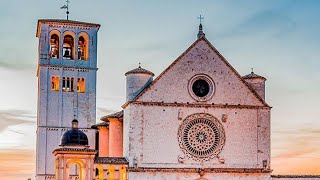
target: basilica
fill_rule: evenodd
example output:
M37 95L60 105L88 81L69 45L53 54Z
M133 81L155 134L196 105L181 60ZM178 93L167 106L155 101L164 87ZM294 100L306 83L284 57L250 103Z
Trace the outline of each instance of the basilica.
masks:
M156 77L152 72L140 66L123 74L126 78L126 101L122 107L122 111L100 117L100 122L96 124L96 103L97 47L99 24L59 19L40 19L38 23L36 35L39 39L39 53L37 73L38 81L37 141L36 164L36 180L54 179L59 180L160 180L215 180L248 180L290 179L291 177L271 176L270 157L270 107L265 100L265 78L252 72L247 75L240 75L206 37L201 24L194 42L174 61Z

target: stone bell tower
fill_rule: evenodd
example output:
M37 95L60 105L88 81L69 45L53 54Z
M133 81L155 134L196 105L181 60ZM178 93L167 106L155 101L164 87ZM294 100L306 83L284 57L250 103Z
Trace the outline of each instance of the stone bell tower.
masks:
M97 33L101 25L97 24L67 20L42 19L38 21L37 32L36 36L40 39L38 48L39 54L37 74L38 80L38 100L37 123L37 141L36 180L54 179L55 173L53 151L59 147L61 135L71 128L70 119L77 119L79 123L79 130L85 133L89 140L89 147L94 150L95 144L95 131L89 128L96 123L96 84L97 62ZM75 173L70 168L70 174Z

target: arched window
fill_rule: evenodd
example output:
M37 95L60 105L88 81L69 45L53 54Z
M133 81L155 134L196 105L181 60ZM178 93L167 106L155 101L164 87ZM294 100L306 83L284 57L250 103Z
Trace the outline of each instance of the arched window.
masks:
M58 59L59 57L59 36L56 34L52 34L50 38L50 58L54 58Z
M85 91L85 79L83 78L78 78L77 87L77 92L82 93L86 92Z
M78 59L81 60L88 60L88 40L86 36L85 35L81 35L78 40Z
M66 35L64 36L63 47L63 55L64 59L74 59L74 38L70 35Z
M54 91L59 91L59 79L60 81L59 76L52 76L52 84L51 89Z
M63 77L62 86L62 90L66 92L72 92L74 87L74 79L73 77L69 78L71 77Z

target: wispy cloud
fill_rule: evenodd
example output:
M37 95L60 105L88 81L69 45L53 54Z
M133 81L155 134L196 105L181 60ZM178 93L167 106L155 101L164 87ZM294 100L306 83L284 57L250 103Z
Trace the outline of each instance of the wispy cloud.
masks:
M274 174L320 174L320 162L319 164L320 156L320 129L312 127L305 127L300 129L294 129L286 130L282 129L273 133L273 145L272 150L273 154L272 159L272 167L274 170Z
M29 113L29 112L21 110L1 110L0 113L0 133L10 126L18 125L23 124L35 124L36 120L35 122L36 116L34 115Z

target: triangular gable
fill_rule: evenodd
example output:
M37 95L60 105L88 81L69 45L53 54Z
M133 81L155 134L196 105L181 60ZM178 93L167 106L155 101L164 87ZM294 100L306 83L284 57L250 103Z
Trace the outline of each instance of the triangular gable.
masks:
M269 106L256 92L241 76L229 63L217 50L204 36L198 39L183 53L170 65L154 80L151 84L138 94L132 102L136 101L151 102L160 102L164 101L166 102L171 100L165 99L160 99L155 96L159 92L159 96L165 96L169 97L170 95L174 96L176 92L166 92L166 94L162 94L157 90L161 89L160 85L157 89L153 89L158 83L169 72L181 61L195 48L202 42L204 42L212 52L218 56L225 65L229 68L236 78L239 84L243 91L250 91L250 93L247 93L247 96L250 96L251 100L256 102L252 104L248 103L240 102L242 103L236 102L230 102L226 101L222 102L217 102L219 103L230 104L239 105L237 104L246 105ZM192 103L192 99L186 100L181 99L175 99L174 103L175 102L191 101ZM206 103L216 103L216 98L212 98L215 102L209 101ZM149 93L148 97L144 97L147 93ZM186 89L185 84L182 85L185 86L181 88ZM167 87L161 87L165 89ZM167 84L163 84L164 86ZM223 94L226 95L226 93ZM175 77L170 77L173 78Z

